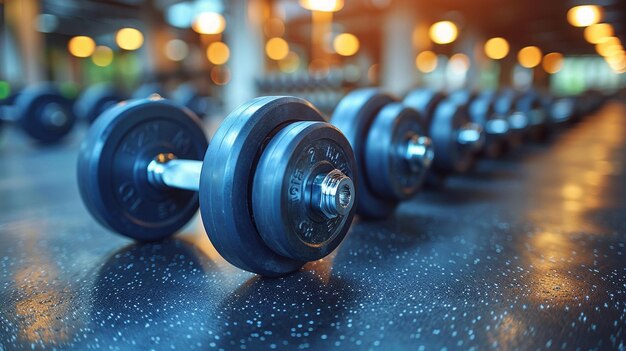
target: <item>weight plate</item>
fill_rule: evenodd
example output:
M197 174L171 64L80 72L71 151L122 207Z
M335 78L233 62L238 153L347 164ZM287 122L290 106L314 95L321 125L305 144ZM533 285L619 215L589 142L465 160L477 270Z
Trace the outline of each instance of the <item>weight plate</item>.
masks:
M529 118L529 128L527 133L530 139L536 141L544 139L547 135L546 123L548 118L547 113L542 104L537 93L535 91L529 90L517 96L515 105L517 110L524 112Z
M344 208L351 206L351 210L347 213L330 219L310 205L320 196L311 194L317 188L313 184L317 177L322 177L334 170L339 170L356 184L356 162L349 143L339 130L327 123L319 122L295 122L288 125L275 135L265 149L256 168L253 184L252 200L254 219L259 233L267 244L281 255L300 261L313 261L327 256L340 244L347 232L354 216L356 208L353 204L355 195L354 190L346 186L339 191L341 195Z
M522 112L515 109L515 95L513 91L509 89L506 89L501 91L493 93L494 105L494 110L500 115L505 117L509 123L510 127L510 132L507 138L507 148L514 150L519 149L522 144L522 140L528 129L528 117Z
M433 116L432 123L429 127L429 134L432 139L436 153L433 161L433 165L439 172L446 173L463 173L469 170L473 164L475 159L475 151L472 150L459 144L458 140L459 130L465 125L471 121L465 108L453 101L447 100L443 100L435 110Z
M90 124L107 109L124 100L124 99L114 86L110 84L103 83L90 86L84 91L77 100L74 106L74 110L77 118Z
M424 126L430 126L437 106L446 98L446 94L430 89L422 88L420 89L414 89L407 94L403 101L405 105L415 109L421 114L424 119Z
M395 102L394 98L375 88L366 88L353 91L343 98L335 109L330 120L345 136L350 143L356 157L358 174L366 175L366 161L369 156L366 151L367 138L374 120L381 109L389 103ZM357 202L357 214L371 218L385 218L395 209L396 202L379 196L373 192L371 182L379 181L377 178L371 179L363 175L358 191Z
M290 123L301 121L323 121L322 115L314 107L304 100L292 97L273 97L267 96L254 99L236 109L226 117L218 129L204 159L200 183L200 210L205 228L211 241L219 253L232 264L242 269L266 276L279 276L299 269L305 262L280 255L267 246L258 232L253 217L251 200L253 179L258 161L266 145L277 132Z
M489 91L478 94L475 99L469 104L468 109L469 114L472 121L482 126L485 131L485 143L482 151L485 156L492 158L499 157L505 152L507 144L507 138L510 133L509 122L501 115L495 111L494 104L493 93Z
M95 121L81 146L77 170L79 189L84 202L91 214L102 224L112 230L140 241L150 241L157 240L170 236L187 223L196 212L198 207L198 193L186 190L157 188L148 182L147 165L160 153L173 153L178 159L201 160L207 148L207 140L197 118L178 105L166 100L148 100L144 99L121 103L108 110Z
M371 127L367 137L365 148L365 173L364 178L368 179L373 192L377 195L396 203L415 195L421 186L428 168L421 167L417 170L413 170L407 159L409 139L426 135L419 112L398 102L385 105L378 113Z
M172 95L173 99L188 108L198 116L198 117L203 118L206 116L210 108L210 102L207 96L201 95L196 88L189 83L184 83L177 88Z
M17 122L26 133L37 141L44 143L51 143L58 142L72 130L75 122L75 116L72 109L72 105L71 101L62 96L58 89L49 84L42 84L27 87L18 95L15 102L16 110Z

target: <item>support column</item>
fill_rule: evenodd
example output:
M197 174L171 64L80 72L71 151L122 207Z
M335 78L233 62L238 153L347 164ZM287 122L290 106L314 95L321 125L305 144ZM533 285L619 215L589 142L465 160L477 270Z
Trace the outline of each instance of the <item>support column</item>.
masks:
M230 15L226 33L231 52L230 59L228 65L231 71L231 81L225 85L225 109L227 113L257 95L255 79L264 73L264 49L262 21L266 3L262 0L234 0L230 2Z
M385 15L382 25L382 39L381 66L381 85L387 91L397 95L404 95L406 92L417 84L417 69L415 65L415 60L417 51L413 44L412 36L415 27L418 22L417 11L414 1L393 1L392 8Z
M7 0L5 3L5 19L7 22L7 31L4 43L8 45L15 44L18 50L14 50L16 57L9 57L10 46L5 50L4 59L7 66L5 66L7 79L13 82L31 84L42 80L44 71L42 59L43 45L43 39L41 33L36 31L35 21L39 13L39 0Z

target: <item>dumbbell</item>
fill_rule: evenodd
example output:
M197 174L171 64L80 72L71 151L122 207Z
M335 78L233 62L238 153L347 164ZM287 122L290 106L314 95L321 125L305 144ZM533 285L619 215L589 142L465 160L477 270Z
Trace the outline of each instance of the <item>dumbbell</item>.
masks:
M523 112L528 116L529 124L529 128L527 134L530 139L536 141L544 140L547 136L548 130L547 126L549 122L548 113L540 99L539 93L532 89L530 89L516 94L516 106L517 110Z
M430 138L426 136L424 124L418 112L411 108L405 106L396 99L374 88L366 88L351 92L342 99L334 111L330 120L347 138L355 153L360 181L358 192L357 213L362 216L370 218L382 218L388 216L400 202L409 198L417 193L430 166L434 153Z
M74 111L78 120L81 120L89 124L93 123L97 117L101 115L105 110L126 99L112 84L106 83L100 83L88 87L78 98L74 106Z
M444 93L425 88L423 89L416 89L408 93L403 101L405 105L413 108L420 112L424 119L427 127L427 134L432 140L435 151L433 162L434 177L430 179L436 184L444 176L451 173L464 173L470 170L483 146L485 137L482 127L476 123L471 121L468 111L464 106L451 99L447 99Z
M486 157L493 158L501 156L505 151L507 147L507 138L510 130L508 121L502 116L495 112L492 99L486 94L480 93L474 93L468 90L458 90L451 93L448 98L466 106L468 112L471 120L481 126L485 133L485 141L481 151Z
M233 111L222 123L209 146L198 119L191 111L169 100L153 97L116 105L100 116L92 126L80 149L77 171L80 194L89 212L103 225L116 232L140 241L159 240L170 236L187 223L199 207L204 226L212 244L225 259L239 268L262 275L274 277L293 272L309 261L317 260L331 253L345 237L356 211L357 167L353 152L348 141L339 130L323 120L321 113L304 100L292 97L264 97L254 99Z
M575 114L575 100L570 97L558 97L546 92L540 92L538 95L541 102L548 116L548 124L551 129L562 125L572 120Z
M500 91L485 91L484 93L492 99L495 112L500 115L505 117L509 123L510 129L510 133L507 139L509 148L513 151L518 149L522 146L524 138L529 128L529 120L528 116L517 108L514 91L510 90L504 90Z
M206 116L211 107L210 102L208 96L202 94L190 83L183 83L172 93L172 98L179 103L188 108L198 116L198 117L203 118Z
M75 116L72 110L72 102L63 96L57 88L50 84L40 84L27 87L16 95L13 105L8 105L0 106L0 125L3 122L15 122L24 132L37 141L41 143L54 143L59 141L65 137L72 129L75 122Z

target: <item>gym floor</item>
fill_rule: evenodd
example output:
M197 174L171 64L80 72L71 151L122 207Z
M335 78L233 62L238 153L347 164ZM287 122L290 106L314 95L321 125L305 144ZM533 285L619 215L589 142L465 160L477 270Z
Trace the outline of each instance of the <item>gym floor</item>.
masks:
M346 240L332 255L282 279L263 279L232 267L217 254L204 233L199 218L171 241L141 245L102 229L84 209L76 186L75 165L81 131L64 146L44 149L32 145L14 130L4 130L0 159L0 349L53 348L86 350L96 348L187 349L229 349L306 348L323 350L361 348L386 350L399 347L414 349L623 349L626 311L626 195L626 105L612 102L584 121L558 132L544 145L526 146L522 151L503 160L482 161L470 176L450 178L444 190L429 190L399 208L395 216L384 222L355 221Z

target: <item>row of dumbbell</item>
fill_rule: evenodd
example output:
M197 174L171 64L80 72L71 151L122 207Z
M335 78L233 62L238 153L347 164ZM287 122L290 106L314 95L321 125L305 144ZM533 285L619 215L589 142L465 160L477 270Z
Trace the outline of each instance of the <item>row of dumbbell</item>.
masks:
M493 144L517 147L524 138L542 136L565 117L550 111L565 101L545 101L532 92L518 94L512 91L474 94L458 92L448 96L426 89L416 89L402 101L373 88L353 91L340 102L329 121L308 101L293 97L259 97L237 108L225 118L209 143L197 116L173 101L159 98L135 100L113 106L96 119L82 145L78 165L78 180L81 196L91 214L104 226L120 234L142 241L159 240L173 235L189 221L199 208L206 231L213 245L226 260L239 268L266 276L280 276L299 269L304 263L322 258L332 252L344 238L355 215L365 218L383 218L390 215L398 204L416 194L429 173L439 178L448 174L468 171L481 152L488 153ZM574 118L573 107L567 118Z
M76 121L83 121L90 124L103 112L108 108L128 98L111 84L97 84L88 88L74 101L63 96L59 89L52 84L45 83L29 86L16 92L6 99L0 100L0 131L4 122L14 122L36 141L47 144L62 141L72 130ZM190 109L198 116L202 118L210 109L210 101L207 96L201 95L191 84L187 83L179 86L172 94L171 98ZM161 87L155 84L144 84L131 95L130 99L145 98L153 94L168 96Z

